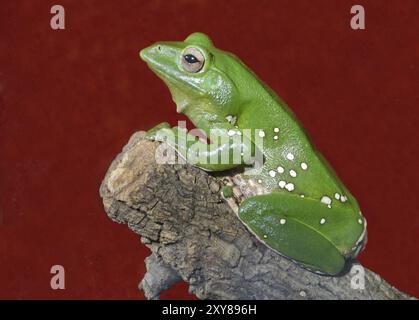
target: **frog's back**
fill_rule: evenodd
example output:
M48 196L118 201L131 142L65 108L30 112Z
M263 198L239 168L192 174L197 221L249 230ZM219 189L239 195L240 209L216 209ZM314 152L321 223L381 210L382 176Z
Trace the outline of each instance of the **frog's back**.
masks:
M259 95L261 100L250 106L241 116L239 126L255 130L255 134L263 138L263 146L264 162L261 172L257 176L249 177L269 190L283 192L290 192L300 196L316 199L329 206L351 207L355 211L359 211L358 205L355 199L345 187L325 159L316 149L302 126L287 106L273 93L266 89L269 94L264 97ZM259 117L253 117L256 112Z

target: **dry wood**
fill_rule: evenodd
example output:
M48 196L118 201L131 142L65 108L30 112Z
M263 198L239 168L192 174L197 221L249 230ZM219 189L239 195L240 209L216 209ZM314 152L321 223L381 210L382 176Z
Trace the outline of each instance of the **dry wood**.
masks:
M167 289L174 283L182 279L189 284L189 290L201 299L406 299L410 297L394 288L372 271L365 269L365 289L354 289L351 283L356 277L348 271L344 276L334 277L318 275L302 268L263 245L247 230L234 213L234 203L227 203L219 193L224 181L235 181L235 177L215 177L202 170L187 164L157 164L155 160L155 152L159 143L145 140L143 131L132 136L129 142L113 162L107 173L100 190L106 212L110 218L117 222L126 224L141 237L141 241L153 252L146 260L147 272L139 285L148 299L157 299L161 291ZM235 188L236 197L244 196L239 188Z

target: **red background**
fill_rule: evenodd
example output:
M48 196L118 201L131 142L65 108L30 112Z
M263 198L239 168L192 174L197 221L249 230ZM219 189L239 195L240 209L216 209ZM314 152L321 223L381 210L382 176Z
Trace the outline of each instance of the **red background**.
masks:
M202 31L210 35L218 47L234 52L288 102L310 133L314 141L358 200L368 221L369 243L360 258L362 263L402 290L419 297L418 216L419 174L417 132L419 116L419 3L415 1L360 1L366 8L366 31L355 31L350 28L350 7L359 1L151 1L58 1L66 8L66 30L54 31L50 28L50 8L56 1L0 1L0 200L2 219L0 226L0 298L144 298L136 286L145 271L144 258L150 253L126 226L115 224L107 218L98 194L99 185L111 161L135 131L148 128L167 119L173 124L179 119L167 89L137 56L140 49L157 40L181 40L191 32ZM51 290L49 269L56 264L64 265L66 272L66 290ZM164 298L191 298L182 282L164 294Z

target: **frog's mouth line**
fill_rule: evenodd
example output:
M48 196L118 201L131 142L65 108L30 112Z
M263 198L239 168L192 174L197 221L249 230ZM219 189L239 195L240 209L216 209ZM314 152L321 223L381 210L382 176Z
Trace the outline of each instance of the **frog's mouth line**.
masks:
M167 80L171 80L173 84L174 83L180 83L185 86L187 86L195 91L200 92L198 93L203 94L203 92L201 88L193 85L189 82L183 81L167 72L164 72L159 69L154 67L156 65L151 65L150 67L163 81ZM168 83L167 86L169 86Z

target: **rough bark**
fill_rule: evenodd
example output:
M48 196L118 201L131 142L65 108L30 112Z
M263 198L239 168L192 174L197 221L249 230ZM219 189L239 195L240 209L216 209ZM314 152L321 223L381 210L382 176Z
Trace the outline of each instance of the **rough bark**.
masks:
M148 299L158 299L160 292L181 279L189 283L189 290L201 299L406 299L410 297L390 285L379 276L365 268L365 282L364 289L354 289L350 282L358 278L349 272L339 277L333 277L316 274L300 267L296 264L274 252L256 239L236 217L234 203L225 201L220 194L220 189L225 182L230 183L234 177L216 177L188 164L157 164L155 160L155 152L159 143L144 140L142 131L132 136L129 142L111 165L101 186L100 192L108 216L114 221L127 224L129 228L141 237L141 242L151 249L152 255L146 258L147 272L139 285ZM239 199L247 191L236 187L235 194Z

